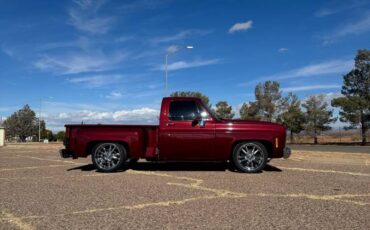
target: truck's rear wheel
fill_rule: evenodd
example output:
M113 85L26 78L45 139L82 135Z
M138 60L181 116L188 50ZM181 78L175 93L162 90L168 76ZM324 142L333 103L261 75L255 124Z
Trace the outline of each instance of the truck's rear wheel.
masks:
M233 151L232 159L234 164L237 169L243 172L252 173L258 172L262 170L266 165L268 157L268 153L264 145L258 142L251 141L249 142L243 142L236 145Z
M93 150L92 151L92 161L94 165L99 171L106 172L112 172L122 167L127 158L127 152L125 148L125 147L118 143L112 143L108 142L110 143L100 143L94 146Z

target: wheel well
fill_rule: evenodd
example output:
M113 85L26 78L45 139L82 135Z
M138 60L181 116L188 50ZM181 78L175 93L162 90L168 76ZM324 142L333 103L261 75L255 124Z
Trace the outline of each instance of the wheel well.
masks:
M271 158L273 148L273 144L270 141L266 140L239 140L235 142L234 142L231 149L230 154L230 159L231 159L235 146L242 142L247 142L251 141L258 142L262 144L263 144L266 149L268 153L268 157Z
M87 155L91 155L92 150L94 147L96 145L100 143L104 143L109 142L118 143L124 146L127 152L127 155L128 159L130 155L129 152L129 148L127 143L122 141L91 141L93 142L89 142L86 148L86 151Z

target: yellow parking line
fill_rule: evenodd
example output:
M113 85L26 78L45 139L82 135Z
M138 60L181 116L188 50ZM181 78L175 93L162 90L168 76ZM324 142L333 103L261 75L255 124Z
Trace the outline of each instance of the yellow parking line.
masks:
M182 177L165 174L161 173L149 172L137 171L129 170L128 173L147 175L151 175L164 177L168 177L172 178L177 179L192 181L193 183L188 184L180 183L167 183L168 185L172 185L184 187L194 189L206 191L215 193L218 197L227 197L231 198L238 197L243 197L246 195L244 194L221 189L217 189L206 187L201 185L204 181L201 179L197 179L188 177L180 176Z
M25 170L30 170L34 169L47 168L62 167L71 166L71 165L64 164L62 165L54 165L38 166L34 166L24 167L8 168L4 168L0 169L0 172L7 171Z
M289 159L287 160L298 161L302 161L302 159L296 158L291 158L293 159Z
M25 223L22 220L22 218L17 217L10 213L3 210L1 212L2 217L3 216L5 217L0 219L6 220L9 223L17 227L22 230L31 230L35 229L32 225Z
M345 174L349 175L360 176L370 176L370 174L355 172L340 171L332 170L326 170L316 169L298 168L293 168L289 167L277 166L279 168L283 169L296 171L311 172L329 173Z
M109 176L117 176L120 174L102 174L102 173L100 174L80 175L72 175L64 176L66 175L58 176L47 176L29 177L0 177L0 180L5 180L9 181L16 180L31 180L48 179L54 179L63 177L64 178L68 177L69 178L89 177ZM69 166L67 165L59 165L62 166Z
M211 199L218 198L217 196L202 196L198 197L193 197L180 200L163 201L159 202L147 203L139 204L128 206L122 206L105 208L95 209L91 209L79 211L72 212L72 214L82 214L98 212L111 211L113 211L123 209L133 210L136 209L142 209L147 207L158 206L163 206L180 205L184 204L188 202L191 202L199 200Z
M366 197L370 197L370 193L366 194L350 194L330 195L321 195L305 194L301 193L295 194L269 194L260 193L254 195L265 197L279 197L300 198L304 198L314 200L336 201L350 203L363 206L366 205L370 205L370 203L359 201L343 199L341 198L345 198ZM252 195L254 194L249 194Z
M60 162L75 164L81 165L80 164L82 163L79 163L71 161L61 160L50 159L35 157L27 156L15 155L18 157L23 158L27 158L32 159L45 161Z

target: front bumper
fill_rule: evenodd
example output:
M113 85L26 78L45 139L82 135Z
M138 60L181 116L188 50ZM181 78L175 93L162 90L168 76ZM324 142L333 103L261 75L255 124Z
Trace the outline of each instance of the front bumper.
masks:
M291 149L287 147L285 147L283 151L283 158L288 159L290 157L291 153Z
M71 158L76 159L78 158L76 154L72 151L65 149L63 149L59 151L60 156L63 158Z

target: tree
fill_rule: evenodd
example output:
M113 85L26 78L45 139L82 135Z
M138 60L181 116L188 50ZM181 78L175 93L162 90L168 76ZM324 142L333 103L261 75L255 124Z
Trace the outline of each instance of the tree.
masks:
M42 131L41 134L41 139L44 140L48 140L49 142L54 141L56 141L56 137L51 130L46 129Z
M330 130L331 127L327 125L336 121L336 118L332 118L333 111L328 109L328 105L323 95L314 95L309 97L309 99L302 105L306 109L305 118L305 128L306 132L314 138L314 143L317 144L318 142L317 138L321 132L326 130Z
M60 139L60 141L64 141L65 137L65 131L60 131L56 134L56 138L59 142Z
M347 129L351 129L360 126L361 128L362 141L361 145L366 145L366 133L370 126L370 50L365 49L363 50L359 50L355 58L355 68L348 73L342 78L344 79L341 92L344 96L332 100L332 106L341 108L340 115L340 120L343 122L348 122L349 126L344 127Z
M250 119L260 119L257 116L258 111L257 104L255 102L251 102L249 103L243 103L243 104L239 111L240 117L240 118L245 120Z
M216 104L216 111L215 111L217 115L221 118L226 119L231 119L233 118L235 114L232 111L232 106L229 106L227 102L225 101L221 101Z
M21 141L25 141L27 137L32 137L30 136L38 135L38 128L39 130L38 119L35 113L29 106L30 105L25 105L23 108L14 113L8 118L4 121L4 126L6 130L7 136L8 137L14 137L18 136L19 137ZM43 120L42 122L44 124L45 124Z
M176 91L178 92L174 92L169 96L174 97L196 97L201 99L205 105L207 105L210 109L211 107L211 106L210 102L209 97L205 95L200 92L184 91Z
M266 81L266 82L258 84L255 89L255 96L256 98L255 105L250 105L256 107L257 110L256 117L261 120L270 121L279 121L279 118L285 103L280 90L280 84L275 81Z
M301 109L301 105L300 101L296 95L290 92L286 98L285 111L283 112L281 116L282 122L287 128L290 132L290 142L293 143L293 133L299 133L305 128L303 127L304 121L304 115Z

